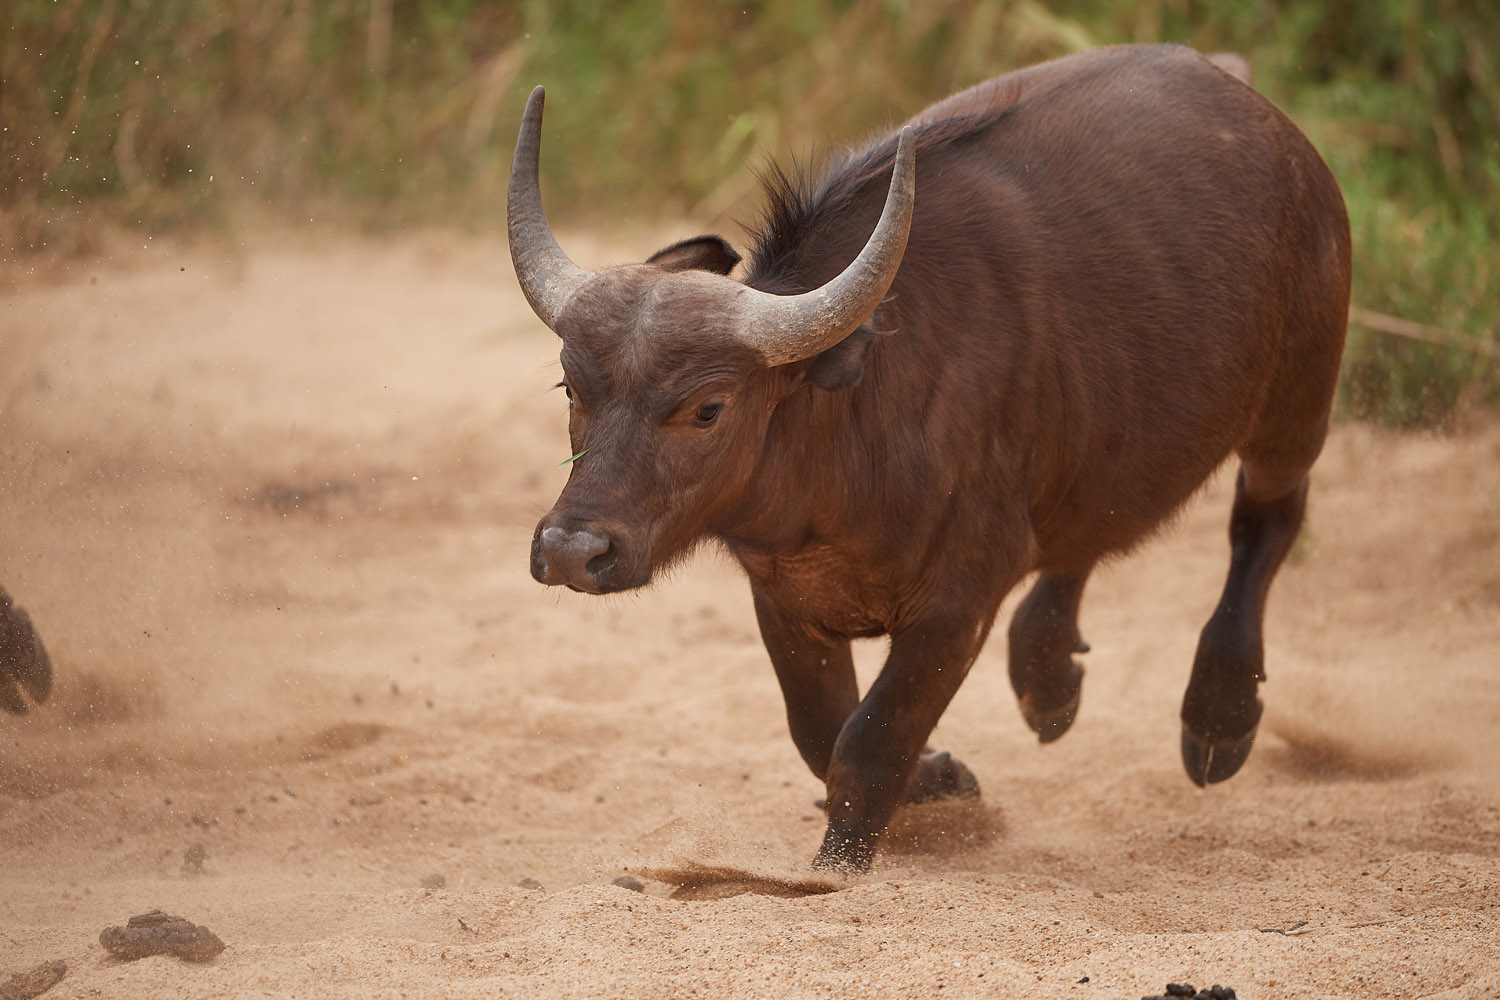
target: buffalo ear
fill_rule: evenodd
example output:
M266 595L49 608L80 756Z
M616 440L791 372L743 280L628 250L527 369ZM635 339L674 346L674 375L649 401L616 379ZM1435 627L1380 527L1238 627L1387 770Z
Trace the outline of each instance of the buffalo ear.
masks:
M851 389L861 382L869 349L877 335L873 317L858 327L842 341L813 358L805 379L819 388L831 391Z
M723 239L715 235L704 235L681 241L655 253L645 262L673 271L700 269L726 275L740 262L741 256Z

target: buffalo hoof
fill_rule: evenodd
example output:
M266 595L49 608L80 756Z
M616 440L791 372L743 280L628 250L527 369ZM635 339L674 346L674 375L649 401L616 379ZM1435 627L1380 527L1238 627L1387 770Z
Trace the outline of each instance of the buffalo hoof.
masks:
M1181 732L1181 755L1189 778L1199 787L1223 781L1234 775L1246 761L1253 746L1258 727L1240 737L1212 742L1197 735L1184 725Z
M873 843L841 834L831 828L826 832L824 840L812 863L813 870L845 877L867 874L871 870L875 851Z
M1047 686L1048 706L1038 705L1036 689L1029 690L1019 698L1020 710L1028 726L1038 735L1040 744L1055 742L1066 733L1076 718L1081 699L1081 687L1085 670L1075 662L1069 661L1065 672L1059 670L1057 683ZM1080 639L1077 648L1080 653L1088 650L1087 644ZM1064 696L1060 699L1055 695L1059 688Z
M1059 707L1048 709L1037 709L1024 700L1020 706L1024 718L1028 725L1038 736L1040 743L1045 744L1054 742L1063 736L1075 721L1081 700L1081 685L1074 688L1070 699Z
M980 788L977 779L969 768L946 751L923 753L916 775L909 788L907 802L913 804L943 799L964 798L976 798L980 796Z
M27 706L21 695L22 690L34 701L40 703L48 698L52 686L52 669L49 657L39 635L35 631L25 611L12 605L9 595L0 589L0 708L15 714L26 714Z

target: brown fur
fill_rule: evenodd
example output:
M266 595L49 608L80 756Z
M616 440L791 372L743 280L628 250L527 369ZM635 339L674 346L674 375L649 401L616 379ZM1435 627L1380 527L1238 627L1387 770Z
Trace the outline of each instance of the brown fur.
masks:
M734 342L727 277L683 268L685 259L723 273L734 261L709 240L670 247L671 260L598 273L559 318L575 452L588 448L532 547L536 576L600 592L636 586L702 538L719 538L745 567L798 748L829 789L830 821L819 864L865 868L891 813L906 795L973 781L956 761L923 750L926 738L985 640L1002 598L1033 570L1043 581L1011 629L1011 674L1028 720L1046 740L1062 733L1077 708L1076 603L1090 568L1146 539L1233 453L1243 459L1230 586L1205 638L1184 712L1184 758L1195 781L1221 780L1242 761L1258 720L1259 624L1266 586L1300 521L1306 473L1322 447L1342 346L1350 273L1349 228L1337 186L1310 144L1276 108L1192 50L1164 46L1109 48L1018 71L944 100L910 119L918 131L916 206L906 253L887 299L860 331L819 358L766 370ZM896 138L886 135L811 179L771 175L767 219L753 237L744 283L779 295L821 286L855 257L875 225L889 181ZM891 659L861 702L847 648L851 637L890 634ZM713 403L722 406L709 426L693 422ZM567 542L549 553L543 529Z

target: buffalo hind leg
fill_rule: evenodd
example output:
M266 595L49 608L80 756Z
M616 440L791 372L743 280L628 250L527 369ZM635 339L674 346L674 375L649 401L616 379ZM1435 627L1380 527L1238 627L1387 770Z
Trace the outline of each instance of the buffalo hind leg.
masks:
M976 798L980 796L980 787L977 779L966 765L947 751L937 751L928 746L921 753L916 771L909 785L905 802L909 804L919 804L931 801L956 798Z
M756 595L755 607L761 632L782 690L792 739L812 773L825 782L837 737L860 700L849 642L815 637L778 613L770 603ZM913 804L944 798L979 796L979 784L970 770L950 753L924 748L905 801Z
M1009 631L1009 675L1023 717L1042 743L1050 743L1061 737L1071 726L1079 708L1083 670L1072 655L1089 651L1076 625L1079 605L1089 570L1074 573L1042 573L1015 612Z
M1202 631L1182 709L1181 755L1189 777L1200 787L1227 779L1237 772L1250 753L1262 711L1257 685L1264 680L1262 626L1265 604L1271 581L1296 538L1303 519L1308 489L1305 471L1282 477L1267 476L1246 463L1240 467L1230 524L1231 562L1222 598Z

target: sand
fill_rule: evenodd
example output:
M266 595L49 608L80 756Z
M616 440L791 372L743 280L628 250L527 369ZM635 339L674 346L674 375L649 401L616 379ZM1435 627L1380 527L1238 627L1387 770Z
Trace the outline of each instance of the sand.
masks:
M1000 640L991 641L933 738L974 768L983 800L907 809L870 877L828 881L806 867L821 837L820 789L793 749L742 576L713 551L642 593L603 599L543 589L526 572L529 533L564 481L567 447L554 339L526 310L501 242L432 233L377 239L301 233L263 236L237 248L149 242L0 287L0 579L42 628L58 672L53 700L24 718L0 717L0 978L58 959L69 969L49 997L1143 997L1173 982L1232 985L1241 997L1500 997L1500 422L1476 417L1447 438L1337 425L1315 476L1307 530L1273 589L1267 627L1266 721L1250 762L1230 783L1197 791L1180 768L1177 713L1195 642L1226 572L1229 475L1223 472L1160 539L1092 580L1080 619L1090 652L1079 721L1060 743L1039 747L1013 704ZM156 907L212 929L228 948L203 965L162 956L122 964L101 949L99 931ZM653 248L652 238L586 239L564 241L588 265ZM881 643L857 650L863 680L879 668ZM645 892L611 884L629 872Z

